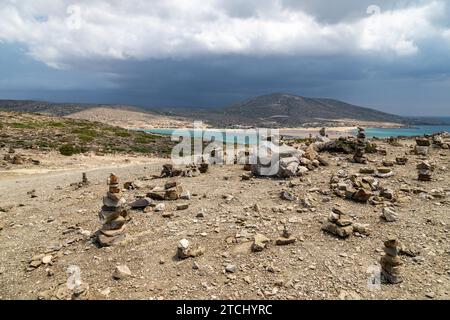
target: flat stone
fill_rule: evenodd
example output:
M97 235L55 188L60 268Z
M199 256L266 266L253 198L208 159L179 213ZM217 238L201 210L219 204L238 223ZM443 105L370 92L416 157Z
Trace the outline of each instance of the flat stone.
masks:
M121 229L124 225L126 221L124 217L120 216L118 216L118 217L110 221L109 221L103 225L101 230L117 230Z
M178 210L185 210L189 208L189 204L178 204L176 208Z
M364 168L360 168L359 172L363 174L373 174L375 173L375 169L368 167L362 167Z
M108 207L113 207L115 208L123 206L126 202L125 199L122 198L117 201L113 200L108 197L103 197L103 204Z
M104 235L110 237L114 237L121 234L125 231L125 225L121 225L123 226L119 229L113 230L105 230L101 229L100 232Z
M295 243L297 239L296 238L291 236L292 237L281 237L277 238L275 242L277 246L278 245L287 245Z
M117 280L119 280L127 278L131 276L132 274L128 266L124 265L120 265L116 267L113 273L113 278Z
M105 247L112 246L120 242L124 239L125 239L125 235L124 233L111 237L113 236L107 236L101 233L100 233L97 238L97 240L100 245L100 246Z
M136 200L131 204L131 208L136 209L142 209L146 207L151 205L153 202L154 201L150 198L141 198Z

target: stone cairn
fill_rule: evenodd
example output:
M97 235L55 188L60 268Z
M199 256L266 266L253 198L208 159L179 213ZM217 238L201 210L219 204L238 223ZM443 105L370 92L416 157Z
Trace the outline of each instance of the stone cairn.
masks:
M423 161L417 165L418 175L418 180L421 181L431 181L432 177L432 172L434 169L432 165L427 161Z
M351 235L353 231L353 228L351 218L344 213L338 208L333 208L327 220L322 226L322 230L326 231L342 238L345 238Z
M276 241L276 245L286 245L290 244L295 243L297 239L291 235L291 234L287 228L287 226L284 226L284 228L281 237L277 238Z
M128 212L124 207L126 201L122 196L121 190L119 186L119 178L111 172L107 182L109 189L106 196L103 199L103 206L99 214L100 220L104 223L101 229L99 230L97 239L99 244L102 246L109 246L117 243L124 239L125 235L125 224L128 218Z
M414 151L415 154L418 155L427 156L429 152L429 148L431 144L431 142L429 139L425 138L417 138L416 141L416 145Z
M382 274L388 283L395 284L402 282L403 280L400 274L400 267L402 263L398 255L400 251L400 245L397 239L393 236L389 236L387 240L384 243L384 249L385 255L381 257L380 261Z
M319 132L320 136L325 137L326 135L326 131L325 127L322 127Z
M364 128L358 127L357 141L355 149L355 153L353 158L354 162L363 164L367 163L367 159L364 155L365 147L366 146L365 141L366 136Z

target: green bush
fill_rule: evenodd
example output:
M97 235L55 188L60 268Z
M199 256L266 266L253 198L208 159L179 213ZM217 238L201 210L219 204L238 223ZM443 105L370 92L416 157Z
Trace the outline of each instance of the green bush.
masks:
M14 122L16 123L12 123L12 127L14 128L21 129L31 129L35 128L35 125L34 125L30 123L20 123Z
M65 144L61 146L60 145L59 152L63 155L67 156L71 156L76 153L77 153L77 151L75 147L73 145L69 144Z

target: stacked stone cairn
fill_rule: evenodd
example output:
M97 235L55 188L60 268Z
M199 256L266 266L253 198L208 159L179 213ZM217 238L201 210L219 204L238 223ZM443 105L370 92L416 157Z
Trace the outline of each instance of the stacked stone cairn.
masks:
M431 181L432 177L432 172L434 169L434 167L427 161L423 161L417 165L418 175L418 180L421 181Z
M325 137L326 135L326 131L325 127L322 127L319 132L320 136Z
M406 157L397 157L396 160L396 164L399 165L406 165L407 161L408 163L408 158Z
M355 163L359 163L363 164L367 163L367 160L364 154L365 149L366 145L365 140L366 136L364 128L358 127L357 142L355 148L355 153L353 159Z
M286 245L290 244L295 243L297 239L291 235L291 234L287 228L287 226L284 226L283 232L281 236L282 237L277 238L276 241L276 245Z
M387 240L384 243L384 249L385 255L381 257L380 261L382 274L388 283L397 284L403 281L403 280L400 274L400 267L402 263L398 255L400 251L400 245L397 239L393 236L389 236Z
M154 200L176 200L180 198L183 191L183 189L180 184L176 181L169 181L163 186L165 187L156 187L152 189L148 194L147 192L147 197L148 197Z
M322 224L322 230L326 231L337 236L341 238L345 238L351 235L353 231L352 221L350 217L337 208L333 208L327 220Z
M431 144L431 142L429 139L425 138L417 138L416 141L416 145L414 151L415 154L418 155L427 156L429 153L429 148Z
M103 206L99 214L100 219L104 223L101 229L99 230L97 238L98 242L101 246L110 246L119 242L125 238L125 224L128 218L128 211L124 206L126 201L122 196L121 190L119 187L119 178L111 172L107 182L109 189L106 196L103 199Z

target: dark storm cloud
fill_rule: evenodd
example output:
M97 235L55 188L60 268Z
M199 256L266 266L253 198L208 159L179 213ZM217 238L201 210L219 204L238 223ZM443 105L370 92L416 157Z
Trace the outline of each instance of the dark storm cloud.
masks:
M46 0L27 4L8 1L0 6L0 95L4 98L36 99L62 101L133 104L147 107L170 106L223 106L257 95L275 92L287 92L305 96L334 98L401 114L449 114L450 44L450 6L444 1L421 0L401 1L373 0L323 1L219 0L208 2L195 0L176 5L174 1L155 1L151 4L139 1L122 2L113 0L106 6L103 0L77 1L78 7L71 7L73 0ZM67 8L82 15L78 22L67 16ZM380 14L375 16L366 10L372 5L380 7Z

